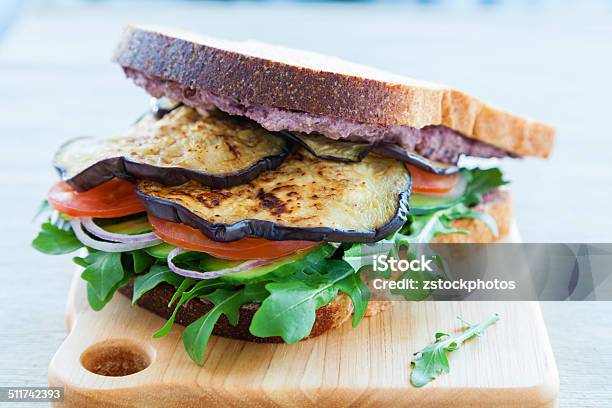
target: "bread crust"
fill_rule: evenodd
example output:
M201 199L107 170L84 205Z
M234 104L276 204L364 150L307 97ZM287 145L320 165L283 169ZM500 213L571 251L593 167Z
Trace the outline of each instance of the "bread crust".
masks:
M519 156L531 156L548 157L553 145L554 129L543 123L529 120L485 104L476 98L449 87L392 75L316 54L289 52L298 56L293 64L286 62L285 49L259 45L267 57L257 56L257 48L250 47L248 53L231 50L241 45L234 43L227 43L211 45L210 41L190 34L170 33L129 25L124 31L112 60L123 66L163 80L172 81L244 103L265 105L283 109L342 119L355 122L377 124L385 126L402 125L419 128L429 125L444 125L474 139L485 142ZM304 67L304 61L322 61L318 70L315 63Z
M222 315L213 330L213 334L224 337L262 343L283 343L282 337L269 337L263 338L252 335L249 330L252 319L259 306L258 304L246 304L241 307L239 315L238 323L235 327L230 323L226 316ZM341 293L333 302L316 310L316 319L310 334L308 338L316 337L331 329L339 326L350 317L353 309L350 299ZM146 293L137 301L138 306L142 307L166 319L170 318L174 308L169 308L168 304L176 290L168 283L162 283ZM191 324L211 309L214 305L205 299L194 298L178 310L175 322L184 326ZM119 292L131 299L133 292L133 284L118 289Z

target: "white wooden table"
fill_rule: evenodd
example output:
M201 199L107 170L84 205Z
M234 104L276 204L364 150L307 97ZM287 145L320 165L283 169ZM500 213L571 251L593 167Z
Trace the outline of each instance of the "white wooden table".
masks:
M47 364L65 334L63 310L72 270L70 257L51 257L38 254L28 246L37 229L30 219L56 176L50 166L51 154L66 138L86 134L109 135L126 128L146 107L147 95L128 81L108 59L122 25L131 22L176 26L234 39L253 38L330 53L419 78L452 84L508 109L554 123L559 128L556 150L548 162L530 159L502 164L513 184L516 217L525 241L611 242L612 220L609 209L612 196L612 153L609 128L612 62L612 36L611 9L604 13L568 12L548 13L537 8L528 11L442 11L394 6L351 5L177 4L172 7L92 4L68 9L41 5L27 10L0 42L0 212L2 216L0 246L0 385L45 385ZM561 406L612 406L612 303L544 303L543 308L561 375Z

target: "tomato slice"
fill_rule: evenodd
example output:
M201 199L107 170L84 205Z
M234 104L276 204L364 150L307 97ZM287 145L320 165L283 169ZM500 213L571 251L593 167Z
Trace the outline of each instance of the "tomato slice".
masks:
M448 192L454 188L458 182L460 177L459 173L448 175L437 175L426 171L412 165L406 164L406 166L410 173L412 178L412 192L417 193L443 194Z
M84 217L107 218L119 217L146 211L138 199L135 192L135 185L127 181L120 179L113 179L85 192L79 192L65 182L61 181L55 184L48 193L48 199L51 205L56 209L61 212L74 217Z
M197 229L191 227L184 224L171 222L149 215L148 219L158 237L169 243L185 249L206 253L221 258L233 260L268 259L273 259L285 256L320 245L320 242L302 241L274 241L261 238L248 237L240 240L229 242L220 242L209 239Z

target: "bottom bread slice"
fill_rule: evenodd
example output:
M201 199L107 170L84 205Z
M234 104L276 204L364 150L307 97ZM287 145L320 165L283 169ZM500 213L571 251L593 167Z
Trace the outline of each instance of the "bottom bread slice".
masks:
M254 336L250 333L249 328L254 315L260 305L252 303L241 307L237 326L233 326L223 314L213 329L213 334L224 337L262 343L279 343L284 341L279 337L269 337L263 338ZM334 301L316 310L316 320L308 338L315 337L342 324L351 316L353 308L351 301L345 294L339 294ZM137 302L138 306L142 307L168 320L174 309L168 305L176 289L168 284L162 283L143 295ZM213 306L212 302L196 297L178 310L175 322L185 326L190 324L208 312ZM133 286L130 284L117 290L130 299L133 293Z

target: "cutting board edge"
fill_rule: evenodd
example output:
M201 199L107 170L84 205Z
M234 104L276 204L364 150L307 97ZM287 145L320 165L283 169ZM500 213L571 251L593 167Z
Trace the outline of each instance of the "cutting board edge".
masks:
M355 406L374 407L385 405L408 407L414 406L443 408L474 407L556 407L558 402L558 384L553 383L546 385L527 387L506 387L481 389L442 387L435 388L436 398L426 395L431 389L412 390L408 395L404 387L376 388L349 388L341 387L323 392L317 389L307 388L279 390L246 389L234 394L225 393L222 398L224 406L259 406L334 407ZM221 398L197 386L189 386L174 384L151 384L146 386L119 388L97 389L77 387L50 373L48 385L56 387L65 387L65 398L60 407L97 406L95 407L141 406L166 408L191 406L190 402L204 405L220 403ZM155 401L150 400L142 395L155 395Z

